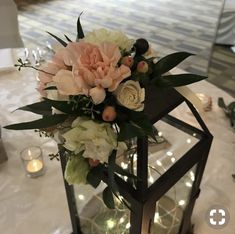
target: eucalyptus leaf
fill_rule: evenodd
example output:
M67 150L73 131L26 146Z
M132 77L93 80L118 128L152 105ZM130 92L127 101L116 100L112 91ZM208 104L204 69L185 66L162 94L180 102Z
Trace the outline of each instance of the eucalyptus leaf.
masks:
M4 128L8 129L17 130L23 130L34 129L38 129L50 127L54 126L65 121L68 117L68 115L60 114L55 114L57 115L44 116L40 119L28 122L23 122L21 123L4 126Z
M153 76L156 77L157 77L169 71L180 63L187 58L193 54L186 52L175 52L177 53L170 54L160 59L157 63L153 65L152 70L153 68Z
M186 73L188 74L183 74L171 75L163 76L159 78L155 78L152 82L156 85L160 87L175 87L182 86L194 83L202 80L207 78L207 77L199 75L194 74L190 74Z
M115 209L115 205L113 196L112 191L109 187L106 187L103 191L103 200L106 206L110 209Z
M53 37L61 44L65 47L67 46L67 43L60 38L53 34L49 32L46 32Z

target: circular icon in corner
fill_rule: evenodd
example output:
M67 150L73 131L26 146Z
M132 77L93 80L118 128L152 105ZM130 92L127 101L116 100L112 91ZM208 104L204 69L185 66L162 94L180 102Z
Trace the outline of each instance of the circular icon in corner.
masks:
M215 205L211 207L210 207L206 213L206 220L209 225L210 226L215 229L221 229L225 227L228 223L230 218L229 212L227 208L221 205Z

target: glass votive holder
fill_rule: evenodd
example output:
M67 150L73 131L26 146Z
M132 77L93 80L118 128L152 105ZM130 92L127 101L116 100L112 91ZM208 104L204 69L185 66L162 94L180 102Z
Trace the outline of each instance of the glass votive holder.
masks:
M27 176L33 178L43 175L45 170L44 169L44 164L43 160L42 151L40 147L36 146L29 146L21 151L20 155L22 160L25 171Z

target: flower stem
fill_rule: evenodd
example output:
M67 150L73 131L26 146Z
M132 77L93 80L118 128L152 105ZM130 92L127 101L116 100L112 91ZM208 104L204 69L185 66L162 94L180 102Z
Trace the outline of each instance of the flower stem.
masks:
M20 72L21 68L25 67L23 68L31 68L40 72L42 72L46 74L54 76L55 74L48 72L45 71L41 69L39 69L33 66L29 65L28 65L22 61L21 57L20 59L18 59L19 64L15 64L14 66L19 68L18 69Z

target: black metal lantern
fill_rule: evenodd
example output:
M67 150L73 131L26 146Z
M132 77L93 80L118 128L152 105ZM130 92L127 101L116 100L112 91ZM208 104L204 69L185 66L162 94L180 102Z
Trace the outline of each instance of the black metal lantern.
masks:
M158 136L162 132L167 131L169 135L174 135L177 139L169 140L172 145L169 149L159 149L155 143L149 141L148 137L135 140L135 150L134 154L135 158L132 161L133 172L138 178L137 182L134 187L124 176L116 175L115 180L117 184L121 195L128 203L131 209L118 209L118 211L101 209L102 204L99 198L99 189L95 192L91 190L84 191L84 188L79 188L81 193L77 193L75 186L69 186L65 180L65 185L73 230L73 234L84 233L84 234L99 233L128 233L132 234L165 233L190 233L191 225L190 219L195 202L199 195L200 191L199 187L213 138L194 106L173 88L166 88L146 87L145 111L158 131ZM168 114L182 103L186 103L189 109L197 121L201 129L196 128ZM65 157L61 154L61 164L64 173L66 162ZM119 159L118 166L128 166L124 158ZM84 227L84 223L90 223L91 228ZM85 206L81 206L82 202Z

